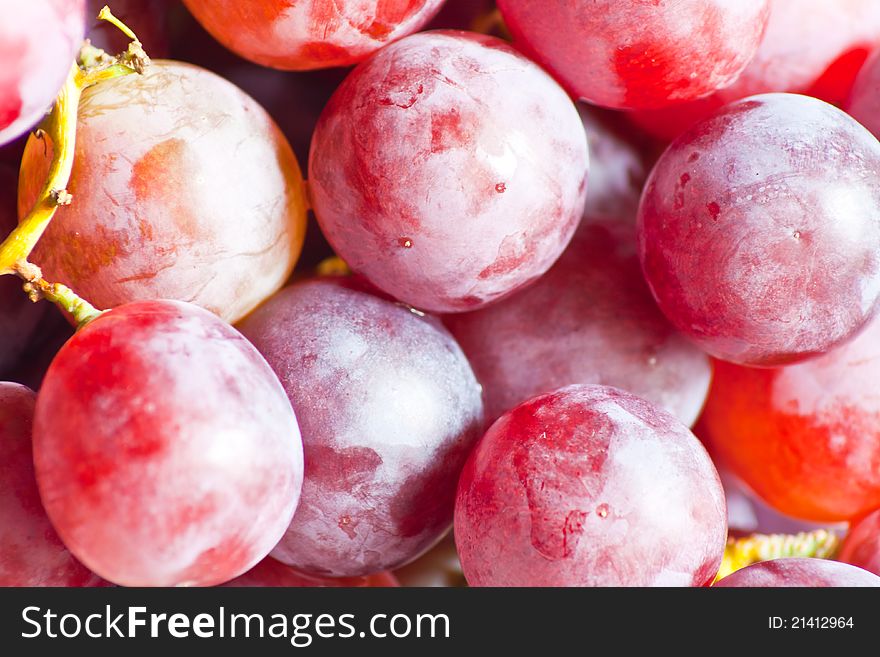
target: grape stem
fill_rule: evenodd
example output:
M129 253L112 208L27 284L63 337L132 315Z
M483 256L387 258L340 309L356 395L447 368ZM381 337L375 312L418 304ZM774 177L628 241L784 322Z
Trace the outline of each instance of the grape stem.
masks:
M794 535L776 534L768 535L756 534L738 539L730 538L727 543L719 572L716 577L716 581L740 569L758 562L781 558L792 557L832 558L840 546L840 537L834 533L822 529L810 532L804 532Z
M38 138L51 140L54 152L47 179L32 210L20 221L18 226L0 246L0 275L16 274L18 265L24 264L48 226L59 204L69 204L73 199L66 190L72 169L78 106L82 91L79 81L81 69L74 64L50 114L35 135Z
M43 279L39 267L30 263L21 265L16 273L25 280L24 290L34 302L44 299L51 301L70 314L80 328L103 313L88 302L77 295L67 286L57 283L49 283Z
M74 158L78 110L83 91L101 81L142 72L149 63L149 59L133 32L112 15L105 5L98 17L114 24L133 40L125 52L113 58L86 42L80 54L80 65L74 62L51 111L34 134L35 138L47 140L51 143L53 155L46 181L33 207L20 221L18 225L0 245L0 275L17 275L26 281L25 288L34 302L43 297L54 302L75 316L80 316L87 322L99 312L92 306L77 296L66 286L46 282L28 259L54 217L58 206L68 205L74 200L67 188L71 176Z

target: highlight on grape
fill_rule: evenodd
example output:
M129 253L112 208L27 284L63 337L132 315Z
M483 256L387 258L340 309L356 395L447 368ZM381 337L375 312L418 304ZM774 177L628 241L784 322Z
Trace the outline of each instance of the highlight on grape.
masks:
M33 0L0 2L0 586L35 587L828 587L880 585L880 5L876 0L606 0L547 3L534 0L217 0ZM33 635L256 633L307 645L317 636L449 636L449 618L441 614L248 616L155 614L140 606L86 618L28 605L22 618Z

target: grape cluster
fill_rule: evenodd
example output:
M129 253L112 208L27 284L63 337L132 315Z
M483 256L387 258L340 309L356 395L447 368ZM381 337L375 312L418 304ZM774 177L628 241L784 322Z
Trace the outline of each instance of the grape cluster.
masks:
M0 1L0 585L29 586L722 586L880 586L880 81L880 10L875 0L612 0L546 3L533 0L203 1L117 0L109 10L86 0Z

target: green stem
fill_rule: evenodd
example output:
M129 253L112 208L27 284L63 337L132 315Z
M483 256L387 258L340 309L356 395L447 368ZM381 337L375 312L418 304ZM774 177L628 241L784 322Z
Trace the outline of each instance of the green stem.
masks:
M716 581L744 567L763 561L788 557L832 558L840 546L840 538L832 532L821 529L810 532L805 532L793 535L778 534L768 535L756 534L738 539L729 538Z

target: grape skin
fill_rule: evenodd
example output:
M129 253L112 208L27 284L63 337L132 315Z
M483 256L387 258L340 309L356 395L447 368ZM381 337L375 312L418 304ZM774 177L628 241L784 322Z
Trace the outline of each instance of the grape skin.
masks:
M518 47L554 74L573 95L598 105L618 109L640 109L660 107L705 96L734 82L754 54L763 34L769 13L769 0L679 0L665 3L634 0L601 0L555 3L532 0L498 0L498 5Z
M105 313L77 333L59 352L47 373L37 401L34 428L34 460L41 497L51 521L69 550L93 571L114 583L130 586L215 585L242 574L266 556L284 532L296 507L302 481L303 455L296 419L280 384L263 358L239 333L199 307L174 301L135 302Z
M586 138L573 103L550 77L499 39L476 34L439 31L414 35L383 49L356 69L339 87L321 116L313 138L309 167L311 196L320 227L338 254L384 292L421 309L437 312L458 312L483 306L536 279L550 267L570 239L583 211L588 161Z
M405 307L368 294L344 279L321 279L302 282L282 290L241 324L241 329L272 365L297 411L306 453L306 474L300 506L288 530L271 556L300 570L322 576L358 576L398 567L410 561L439 540L451 525L456 480L469 451L478 438L483 425L483 408L480 388L461 349L436 320L419 316Z
M772 366L795 362L820 354L852 337L874 314L880 289L880 142L843 112L819 100L791 94L768 94L738 101L680 136L663 154L648 179L639 209L639 251L645 276L660 307L673 324L711 354L723 360L757 366Z
M766 587L770 588L789 587L880 587L880 577L859 568L846 564L828 560L809 558L784 558L760 562L739 570L715 583L714 587Z
M708 391L712 368L707 357L674 329L660 313L642 277L635 248L634 228L620 221L596 220L583 224L564 254L549 272L531 286L495 304L474 312L447 316L444 321L463 348L485 390L488 419L492 420L534 395L577 383L609 385L625 389L666 409L688 426L696 420Z
M0 145L10 142L36 124L50 107L75 61L75 57L82 43L85 27L85 0L0 0L0 75Z
M139 300L166 298L196 303L230 322L239 320L285 283L301 250L305 226L306 204L301 174L289 145L264 110L235 86L206 70L179 62L154 61L143 76L128 76L103 82L85 91L80 110L73 171L68 189L76 201L60 209L35 251L33 261L42 267L46 280L64 282L101 309ZM30 138L23 159L19 193L19 214L29 211L45 180L53 149L45 139Z
M860 567L880 576L880 508L878 510L851 524L849 531L837 557L841 561Z
M717 472L699 441L675 418L627 392L603 386L572 386L530 400L500 418L489 430L470 457L460 478L455 511L455 537L465 576L471 586L701 586L711 582L720 564L727 531L724 495Z
M50 523L41 503L34 473L31 445L31 433L35 399L34 393L26 387L7 382L0 382L0 444L2 451L0 458L0 586L58 586L73 587L102 586L106 583L77 562L63 544Z
M386 44L418 30L437 13L444 0L345 0L330 2L323 0L250 0L244 3L237 0L183 0L186 6L207 31L228 48L245 58L262 65L287 70L302 70L355 64Z
M336 587L355 588L378 587L400 587L394 575L388 572L383 572L363 577L343 578L323 578L298 572L274 559L267 557L248 572L222 585L224 587Z
M22 289L23 282L15 276L2 276L0 280L0 375L6 374L17 361L44 312L46 304L33 304ZM0 244L17 226L16 203L17 176L5 166L0 165Z
M653 135L670 141L695 123L706 118L728 103L753 95L774 92L803 93L840 106L846 99L855 79L869 52L880 45L880 3L870 0L771 0L771 11L765 34L754 56L738 79L731 85L706 98L660 110L635 112L631 116L638 125Z
M769 504L789 515L815 521L851 520L880 507L880 400L876 384L880 371L880 321L873 321L855 340L815 360L776 369L755 369L717 362L702 421L706 429L704 438L717 457Z

